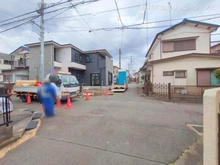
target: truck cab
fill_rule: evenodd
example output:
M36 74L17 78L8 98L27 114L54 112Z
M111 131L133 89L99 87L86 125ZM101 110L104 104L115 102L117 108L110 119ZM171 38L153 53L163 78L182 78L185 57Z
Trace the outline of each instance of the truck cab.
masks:
M52 84L53 84L56 89L58 97L60 97L61 100L66 100L69 95L72 98L76 97L79 93L79 83L76 77L69 72L59 72L56 74L48 74L46 77L46 79L49 79Z

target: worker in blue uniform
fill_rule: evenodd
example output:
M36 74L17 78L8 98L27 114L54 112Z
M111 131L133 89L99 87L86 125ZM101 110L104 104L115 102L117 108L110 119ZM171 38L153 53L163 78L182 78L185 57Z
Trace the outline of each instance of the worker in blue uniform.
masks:
M44 80L43 84L38 88L37 93L37 94L39 101L43 106L44 112L46 117L50 117L54 116L54 103L55 105L57 95L55 87L53 86L49 80Z

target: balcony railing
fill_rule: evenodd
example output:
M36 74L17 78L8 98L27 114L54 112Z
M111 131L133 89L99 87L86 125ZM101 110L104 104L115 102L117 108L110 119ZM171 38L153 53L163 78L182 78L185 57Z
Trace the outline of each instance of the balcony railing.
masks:
M20 60L14 61L14 67L29 67L29 59L27 59L22 61Z

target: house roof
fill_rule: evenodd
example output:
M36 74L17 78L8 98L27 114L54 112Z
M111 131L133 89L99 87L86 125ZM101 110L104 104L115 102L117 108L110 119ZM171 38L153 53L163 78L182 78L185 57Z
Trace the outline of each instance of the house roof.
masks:
M0 59L7 60L11 61L11 56L9 54L3 53L0 52Z
M220 43L216 44L210 47L213 48L217 46L220 46Z
M190 20L185 18L184 20L183 18L183 21L172 26L156 34L156 35L149 49L148 50L146 55L144 56L147 57L148 55L148 54L153 46L155 42L159 35L162 35L167 32L171 30L173 30L178 26L183 25L188 23L189 24L193 24L197 27L199 25L207 26L208 28L209 30L210 28L210 33L216 30L220 27L220 25L207 23L198 21Z
M168 61L179 59L187 58L192 57L208 58L215 58L220 59L220 54L216 54L215 52L215 54L211 54L197 53L189 53L191 54L186 54L178 56L171 57L163 59L156 60L152 61L149 61L147 65L152 64L159 63L163 62Z
M27 51L25 52L29 51L29 48L26 46L21 46L17 48L17 49L10 53L11 54L15 54L17 51L19 53L23 51Z
M71 47L76 50L84 54L99 53L104 56L107 56L111 58L113 57L108 53L108 51L104 49L97 50L83 51L80 49L71 44L64 44L62 45L56 42L51 40L52 41L45 41L44 44L47 45L52 44L58 47ZM36 43L26 44L25 45L29 47L38 46L40 45L40 42Z

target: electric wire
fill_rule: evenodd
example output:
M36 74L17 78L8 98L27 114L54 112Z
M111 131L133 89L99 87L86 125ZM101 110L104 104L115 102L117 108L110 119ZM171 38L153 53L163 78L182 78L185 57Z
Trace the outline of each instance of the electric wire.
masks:
M0 37L1 40L9 47L13 50L13 48L5 41Z
M30 22L37 18L41 16L37 16L35 17L30 20L15 26L8 29L7 29L0 31L0 33L2 33L12 29L16 28L25 24L32 23Z

